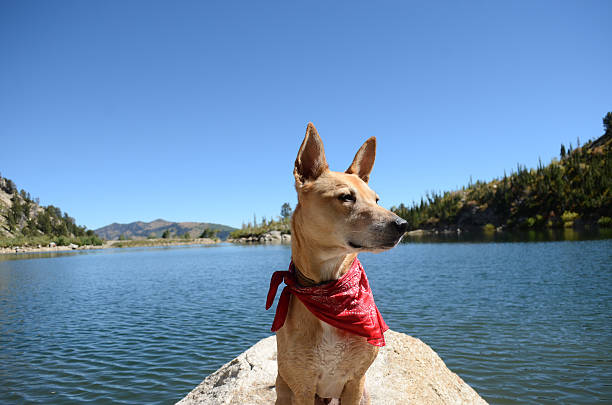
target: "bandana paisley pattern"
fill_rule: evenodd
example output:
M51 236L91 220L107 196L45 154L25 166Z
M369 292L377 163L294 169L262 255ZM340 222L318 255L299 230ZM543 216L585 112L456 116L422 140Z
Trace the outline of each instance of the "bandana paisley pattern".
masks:
M317 318L335 327L367 338L368 343L377 346L385 346L384 332L389 329L377 308L363 267L356 257L348 270L340 279L311 287L303 287L298 284L295 273L295 267L292 261L288 271L275 271L272 276L266 304L266 310L272 306L278 287L283 281L286 285L281 294L277 307L271 331L275 332L283 326L286 318L291 294L298 298Z

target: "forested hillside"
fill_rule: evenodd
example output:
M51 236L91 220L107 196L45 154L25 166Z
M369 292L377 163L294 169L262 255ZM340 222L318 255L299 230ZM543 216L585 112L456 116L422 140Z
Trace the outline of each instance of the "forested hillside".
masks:
M41 206L37 198L32 198L30 194L23 189L19 190L13 181L0 175L0 247L34 245L38 244L45 245L51 242L61 245L67 245L71 243L79 245L99 245L103 243L92 230L88 230L83 226L78 226L73 218L59 208L52 205Z
M486 182L478 181L459 190L428 194L417 203L407 206L403 204L390 209L408 221L411 229L447 230L484 228L490 229L499 228L581 227L585 225L612 226L612 113L608 112L603 119L605 133L600 137L583 145L570 146L561 145L559 158L545 165L540 162L537 168L529 169L520 165L508 175Z

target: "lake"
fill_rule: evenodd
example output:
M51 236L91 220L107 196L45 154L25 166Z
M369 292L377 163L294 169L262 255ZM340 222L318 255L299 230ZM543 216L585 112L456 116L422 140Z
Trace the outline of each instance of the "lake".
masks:
M268 334L274 313L263 309L272 271L287 269L291 250L285 246L240 246L224 244L216 246L194 247L114 249L57 255L8 256L0 257L0 403L34 403L57 404L89 403L171 404L183 397L209 374ZM513 243L406 243L384 254L360 254L381 313L392 329L420 338L441 356L447 365L492 404L553 403L585 404L612 402L612 240Z

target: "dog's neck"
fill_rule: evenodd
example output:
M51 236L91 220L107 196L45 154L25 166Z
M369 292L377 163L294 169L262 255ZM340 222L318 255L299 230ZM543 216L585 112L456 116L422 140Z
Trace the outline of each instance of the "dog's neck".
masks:
M323 247L317 245L316 241L310 241L298 233L292 233L292 259L295 266L301 274L300 279L301 283L314 285L338 279L348 271L357 254L355 253L348 254Z

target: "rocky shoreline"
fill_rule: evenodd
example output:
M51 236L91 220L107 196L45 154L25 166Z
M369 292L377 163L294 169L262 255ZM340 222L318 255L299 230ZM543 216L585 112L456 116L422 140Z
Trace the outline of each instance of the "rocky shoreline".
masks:
M447 368L442 359L427 345L420 340L399 332L390 330L385 333L386 346L382 347L377 358L366 374L366 388L371 397L371 404L486 404L485 400L456 374ZM274 403L276 395L274 386L277 371L276 352L276 336L271 336L260 341L212 374L180 401L176 405L261 405Z
M67 246L58 246L53 242L45 246L38 245L34 246L26 246L0 247L0 254L40 253L46 253L61 252L81 250L92 250L114 248L145 247L171 246L190 245L208 245L220 242L217 240L206 238L199 238L190 240L176 239L131 240L121 241L118 240L108 241L101 245L80 245L71 244Z
M72 244L65 246L57 246L54 244L50 244L46 246L36 245L38 246L26 246L4 247L0 247L0 254L32 253L43 253L60 252L78 250L85 250L102 249L112 247L107 244L97 246L95 245L84 245L80 246Z
M260 235L254 235L247 237L235 238L237 239L228 238L227 242L243 244L291 244L291 235L282 233L279 231L270 231Z

